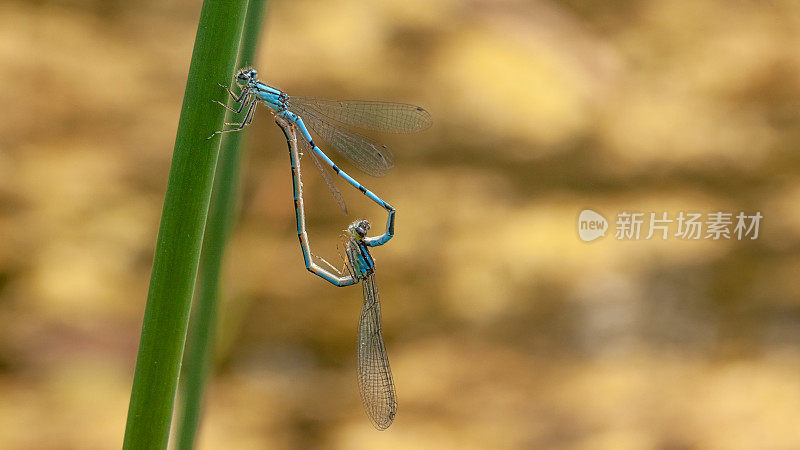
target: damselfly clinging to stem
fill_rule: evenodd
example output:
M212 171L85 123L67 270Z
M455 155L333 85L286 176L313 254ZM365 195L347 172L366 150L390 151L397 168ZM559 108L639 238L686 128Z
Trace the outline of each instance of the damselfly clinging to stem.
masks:
M396 133L410 133L427 129L432 123L430 114L421 107L407 104L373 101L339 101L289 96L283 92L260 81L256 69L246 68L239 71L235 77L236 84L242 89L238 95L222 84L239 107L234 110L221 102L216 101L235 113L246 112L241 122L225 124L235 127L214 132L210 138L217 134L241 130L252 122L257 104L262 101L272 113L285 118L298 127L301 145L310 148L315 163L343 211L347 212L342 196L334 186L318 158L349 183L388 211L392 212L393 208L339 168L316 144L309 133L309 128L362 171L376 177L384 176L394 165L393 155L387 146L379 144L368 138L344 128L350 126L366 130Z
M297 146L296 126L279 114L275 119L285 134L289 148L292 171L294 201L296 212L297 230L302 250L306 268L310 271L336 286L348 286L362 282L364 301L359 324L359 332L357 353L358 357L358 376L361 399L367 413L376 428L383 430L390 426L395 416L397 407L395 390L381 329L379 296L375 279L375 266L369 248L383 245L391 238L394 228L394 214L390 213L385 233L377 237L366 237L370 224L365 220L358 220L352 223L345 232L344 248L345 256L345 269L340 271L321 259L334 273L316 264L315 257L311 252L306 229L300 169L300 156Z

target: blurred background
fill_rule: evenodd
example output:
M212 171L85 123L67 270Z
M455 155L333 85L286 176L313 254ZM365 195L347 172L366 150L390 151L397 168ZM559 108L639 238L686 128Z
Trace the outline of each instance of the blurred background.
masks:
M381 137L396 153L396 168L384 179L355 175L398 209L397 237L374 252L383 302L383 327L400 402L395 422L387 432L375 432L361 408L356 383L356 329L361 306L361 288L336 289L305 271L295 231L287 150L281 133L263 107L249 130L240 218L227 255L216 376L209 388L200 449L378 448L763 449L800 449L800 155L800 3L792 0L450 1L270 0L258 67L263 78L291 94L346 99L382 99L420 104L433 113L434 126L423 134ZM107 449L121 446L156 234L201 1L36 0L0 3L0 277L0 449ZM620 212L762 212L758 240L614 240L613 219ZM338 233L352 220L362 216L382 225L384 213L342 183L352 216L343 217L310 164L305 181L311 244L317 254L336 261ZM606 237L587 244L577 237L577 214L588 207L607 216L613 229Z

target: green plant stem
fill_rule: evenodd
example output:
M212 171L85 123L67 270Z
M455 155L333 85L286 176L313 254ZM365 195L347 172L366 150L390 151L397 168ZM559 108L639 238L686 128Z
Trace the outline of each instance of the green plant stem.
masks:
M241 141L245 133L227 133L222 141L221 152L217 167L201 255L197 289L187 342L187 352L181 379L181 409L179 418L176 449L189 450L194 448L201 415L205 384L207 380L214 347L220 289L221 270L225 249L231 228L235 222L239 192L239 176L241 165ZM249 66L253 63L264 15L265 0L250 0L244 26L237 67ZM228 119L233 115L229 111Z
M232 74L248 0L204 0L201 12L178 128L156 247L129 407L123 449L166 449L195 281L219 146L219 138L206 139L213 131L222 128L225 110L211 101L227 94L216 84L228 82Z

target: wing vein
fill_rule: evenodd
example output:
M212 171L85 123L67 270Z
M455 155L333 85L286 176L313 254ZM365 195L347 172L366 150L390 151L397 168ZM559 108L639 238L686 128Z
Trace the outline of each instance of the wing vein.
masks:
M364 304L359 325L358 359L359 387L363 404L368 415L376 428L383 430L390 426L395 416L397 407L396 394L384 341L382 336L380 320L380 304L373 274L369 274L363 281Z
M378 177L385 176L394 164L394 158L390 149L386 146L378 143L362 135L350 131L330 121L322 119L316 111L294 104L293 111L301 117L311 130L330 145L340 154L349 160L361 170L368 174Z
M334 120L338 122L366 130L396 133L409 133L422 131L430 127L433 122L429 112L418 106L401 103L374 101L343 101L298 97L290 97L288 101L290 105L298 105L307 110L312 110L321 116Z

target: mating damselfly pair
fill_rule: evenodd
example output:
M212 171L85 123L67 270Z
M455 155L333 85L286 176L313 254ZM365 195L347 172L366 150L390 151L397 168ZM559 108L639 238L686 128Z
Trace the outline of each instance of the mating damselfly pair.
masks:
M395 416L397 404L395 391L381 330L379 294L375 282L375 263L368 248L386 244L394 235L395 209L342 170L316 145L309 132L309 128L362 171L374 176L384 176L395 163L391 152L386 146L345 128L350 126L367 130L400 133L421 131L431 126L431 116L423 108L406 104L370 101L335 101L290 96L260 81L256 69L241 69L234 78L241 91L237 94L222 84L239 107L235 109L218 102L236 114L246 113L240 122L227 124L235 127L215 132L213 135L241 130L252 122L257 104L261 102L268 106L285 134L290 154L297 228L306 269L336 286L348 286L362 282L364 301L359 326L358 355L359 390L365 409L373 424L380 430L388 428ZM318 265L311 251L306 231L298 143L309 151L314 162L343 211L347 212L344 199L323 167L323 162L342 178L388 212L385 232L378 237L366 237L371 224L365 220L356 220L345 230L344 249L345 268L340 271L320 258L333 272Z

